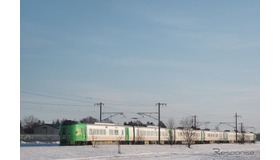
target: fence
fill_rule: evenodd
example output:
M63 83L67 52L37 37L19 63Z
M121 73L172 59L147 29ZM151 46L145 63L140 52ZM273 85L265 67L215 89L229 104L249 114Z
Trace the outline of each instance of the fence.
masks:
M59 141L59 135L53 134L54 135L38 134L24 134L20 135L20 141L30 142L33 141Z

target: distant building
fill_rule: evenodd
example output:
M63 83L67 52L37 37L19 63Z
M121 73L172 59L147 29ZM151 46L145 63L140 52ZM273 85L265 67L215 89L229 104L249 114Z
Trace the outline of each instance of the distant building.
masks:
M59 126L61 125L57 124L45 124L38 126L34 128L34 134L59 134Z

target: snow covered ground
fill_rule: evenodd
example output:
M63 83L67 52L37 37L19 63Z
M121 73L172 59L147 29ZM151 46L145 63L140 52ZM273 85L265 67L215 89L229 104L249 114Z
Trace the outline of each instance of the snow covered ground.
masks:
M59 143L55 142L51 143L39 143L41 142L27 143L21 142L20 152L20 156L22 160L42 160L46 159L67 160L75 160L108 159L123 159L127 160L131 159L135 160L142 159L150 159L148 160L158 159L171 160L169 159L194 160L223 160L227 159L232 160L255 160L260 159L260 147L259 143L253 144L205 144L193 145L190 149L183 145L172 145L174 146L166 145L121 145L121 153L119 154L117 145L99 145L94 148L90 145L86 146L59 146Z

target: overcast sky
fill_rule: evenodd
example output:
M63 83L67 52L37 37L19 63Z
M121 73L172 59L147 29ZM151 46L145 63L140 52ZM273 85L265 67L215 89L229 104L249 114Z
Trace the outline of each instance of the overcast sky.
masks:
M58 1L52 0L47 1L36 0L32 1L21 1L20 60L21 117L32 115L46 122L63 118L79 120L90 115L99 119L99 109L94 103L104 102L103 112L124 112L125 116L116 116L111 119L118 124L137 118L142 122L152 121L156 124L156 120L138 115L137 112L157 112L156 102L167 103L161 110L161 117L164 123L170 118L174 118L178 127L180 119L196 114L199 122L211 122L207 127L212 129L220 122L234 122L234 114L238 113L242 117L237 120L248 127L254 126L258 133L260 120L260 6L258 0L235 1L213 0L185 1L177 0L171 1L157 0L149 1L145 0L133 1L126 0L118 1L96 1L86 0L80 1L62 0ZM103 114L104 119L111 115Z

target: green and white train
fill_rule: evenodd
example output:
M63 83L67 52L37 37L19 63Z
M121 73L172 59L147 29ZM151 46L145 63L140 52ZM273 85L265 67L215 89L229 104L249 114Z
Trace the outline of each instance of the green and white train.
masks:
M107 144L118 142L125 144L137 144L135 143L144 144L154 144L158 142L158 128L154 126L148 127L136 126L132 126L116 125L109 123L103 123L87 124L80 122L66 120L60 127L59 135L60 137L60 145L82 145L94 143L109 143ZM215 131L197 130L193 130L194 135L192 139L193 143L232 143L236 141L236 132L223 132ZM171 140L177 144L181 144L185 142L184 135L182 129L174 129L160 128L161 134L161 144L169 143ZM242 141L241 140L243 136L245 142L255 142L257 136L253 133L237 133L238 141Z

